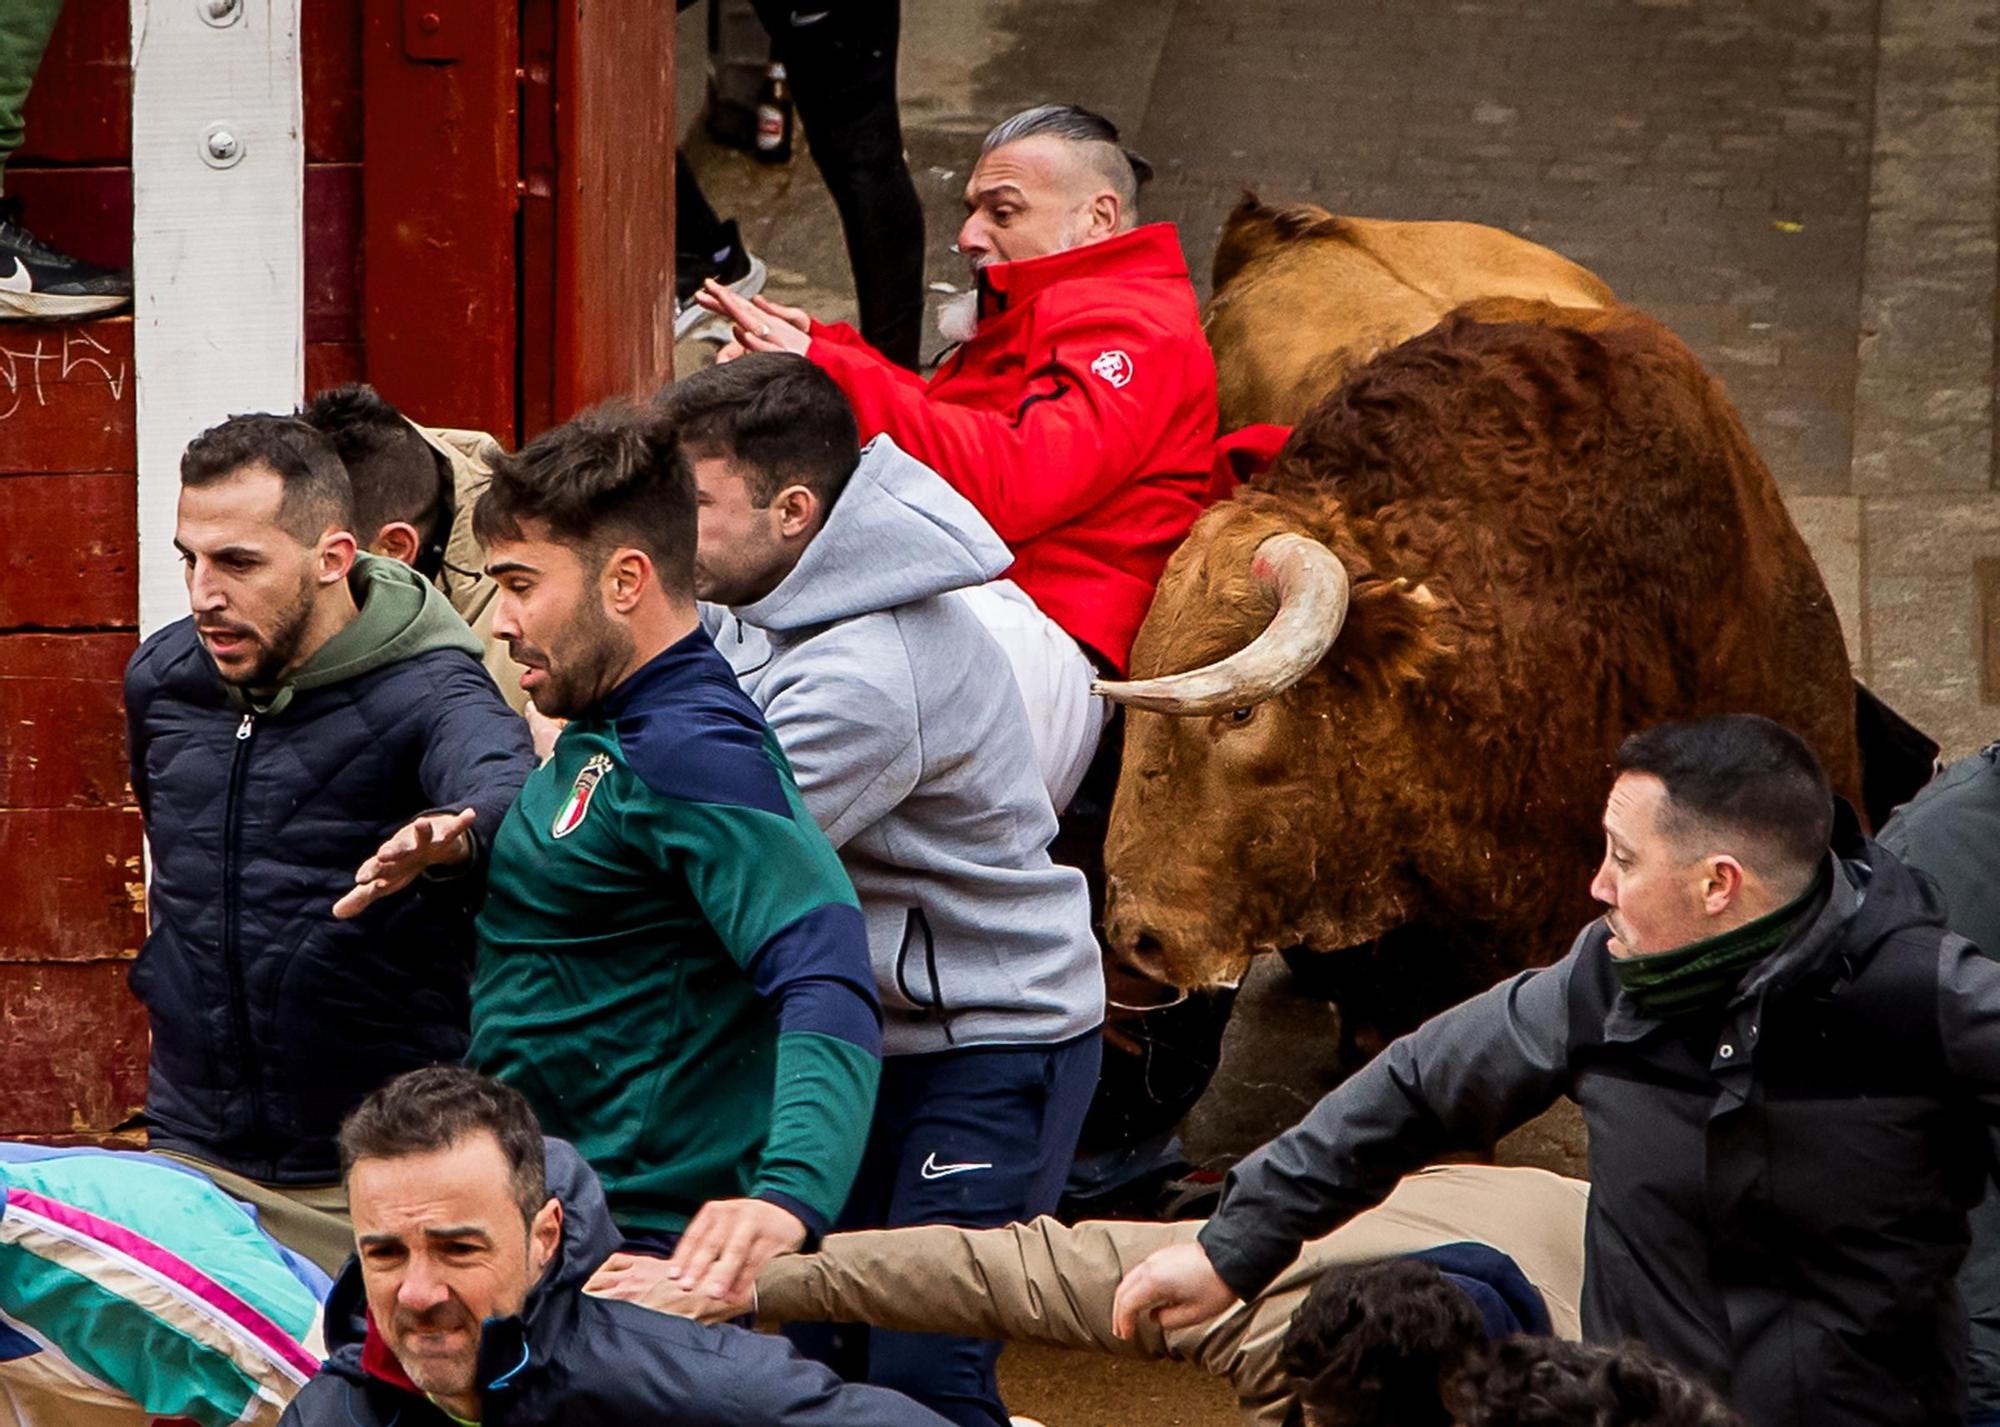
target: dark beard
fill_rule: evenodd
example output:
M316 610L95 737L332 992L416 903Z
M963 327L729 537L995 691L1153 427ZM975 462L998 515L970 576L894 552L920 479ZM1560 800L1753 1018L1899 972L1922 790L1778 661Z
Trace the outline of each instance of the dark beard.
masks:
M299 592L293 603L285 608L268 638L259 640L263 652L246 673L234 678L222 673L225 682L252 689L269 689L275 687L293 663L304 640L313 613L315 581L308 571L302 578Z
M627 629L610 618L592 595L587 595L574 618L550 644L551 658L546 680L532 694L536 709L550 718L573 718L587 711L609 693L631 661L636 646Z

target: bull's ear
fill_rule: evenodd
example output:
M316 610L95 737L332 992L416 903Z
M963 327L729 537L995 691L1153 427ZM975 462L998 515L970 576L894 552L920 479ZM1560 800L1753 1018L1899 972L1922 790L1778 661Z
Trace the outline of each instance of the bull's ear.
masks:
M1367 686L1389 690L1423 679L1435 663L1455 652L1445 632L1454 604L1435 584L1399 578L1365 578L1354 583L1348 617L1327 661L1340 675Z

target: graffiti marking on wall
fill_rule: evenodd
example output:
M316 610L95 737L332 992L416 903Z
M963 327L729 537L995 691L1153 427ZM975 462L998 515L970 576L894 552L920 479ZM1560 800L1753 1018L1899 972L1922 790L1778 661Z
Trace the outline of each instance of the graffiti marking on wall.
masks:
M91 370L105 384L114 403L122 399L129 376L128 364L86 330L72 329L63 331L58 340L50 334L36 335L31 349L0 341L0 421L13 417L28 400L38 407L48 406L47 383L89 382Z

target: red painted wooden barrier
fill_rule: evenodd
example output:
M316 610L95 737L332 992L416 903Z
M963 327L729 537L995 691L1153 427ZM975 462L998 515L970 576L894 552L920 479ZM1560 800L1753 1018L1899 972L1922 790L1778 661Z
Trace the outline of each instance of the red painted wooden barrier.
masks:
M419 419L488 429L510 442L609 394L648 394L671 375L672 9L653 0L608 0L581 7L548 0L303 0L306 390L366 377ZM138 637L132 322L121 317L83 323L0 327L0 655L0 1063L9 1069L0 1136L102 1139L143 1102L146 1035L124 975L145 934L141 826L128 789L119 675ZM129 0L69 0L26 109L27 144L6 175L31 227L63 249L108 266L131 261Z

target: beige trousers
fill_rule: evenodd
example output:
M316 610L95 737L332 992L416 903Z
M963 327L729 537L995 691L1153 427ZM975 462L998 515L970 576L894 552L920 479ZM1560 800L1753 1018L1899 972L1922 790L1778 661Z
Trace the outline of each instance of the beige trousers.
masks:
M255 1207L262 1228L282 1244L309 1260L336 1277L354 1248L345 1187L339 1183L320 1185L272 1185L255 1181L188 1155L162 1149L149 1152L194 1168L211 1178L226 1193Z

